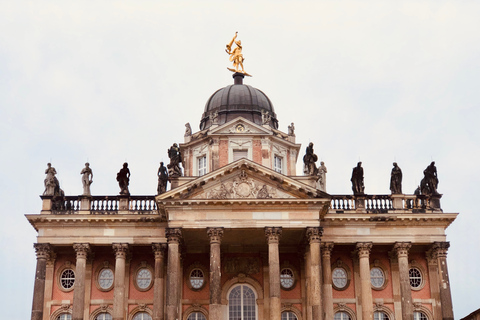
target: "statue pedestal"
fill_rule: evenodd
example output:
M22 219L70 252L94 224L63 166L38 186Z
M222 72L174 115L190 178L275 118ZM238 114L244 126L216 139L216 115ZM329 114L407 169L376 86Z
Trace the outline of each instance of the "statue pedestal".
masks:
M393 209L399 210L400 209L404 209L403 198L404 200L404 195L402 194L391 194L392 202Z
M128 214L129 208L129 195L120 195L119 198L119 207L118 209L119 213Z
M442 196L441 194L436 194L431 196L430 195L429 204L429 208L437 211L441 211L443 212L441 208L440 200Z
M41 214L51 214L52 202L52 200L53 196L40 196L42 200L42 209Z
M81 195L80 204L80 209L79 214L90 214L91 204L91 196L85 195Z
M365 204L365 196L363 195L354 195L355 199L355 203L356 213L366 213Z

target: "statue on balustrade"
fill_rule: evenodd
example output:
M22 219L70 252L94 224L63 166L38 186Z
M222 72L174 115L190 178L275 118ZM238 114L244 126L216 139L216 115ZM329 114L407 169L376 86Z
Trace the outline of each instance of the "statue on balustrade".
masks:
M327 169L323 161L322 160L318 169L318 173L317 188L318 189L324 192L326 192L326 177Z
M393 166L391 173L390 188L392 194L402 194L402 172L397 163L395 162L394 161Z
M294 134L295 128L294 124L292 121L291 125L288 126L288 135L291 136L295 136L295 132Z
M311 141L306 149L306 153L303 158L304 164L304 174L306 175L310 175L314 176L318 174L318 170L315 163L318 159L317 155L315 153L314 155L313 144Z
M91 195L90 186L93 182L93 172L91 168L89 166L89 162L85 163L85 168L83 168L80 174L82 174L83 194L85 196L89 196Z
M158 177L158 186L157 191L158 195L165 193L166 191L168 180L168 173L166 167L165 167L163 162L160 162L160 166L157 173Z
M47 168L45 171L46 177L44 181L45 189L43 195L50 196L60 195L60 191L59 182L55 175L57 173L54 167L51 166L51 163L47 163Z
M364 193L364 172L362 166L361 168L362 162L358 162L357 167L353 168L351 180L352 184L352 188L354 195L363 195Z
M120 195L129 195L129 188L128 190L129 185L130 171L128 167L128 163L124 163L122 168L117 174L117 178L116 178L119 184L120 190Z
M438 195L437 189L438 185L438 180L437 171L435 166L435 162L433 161L424 171L424 177L421 181L420 185L421 189L421 193L424 195Z
M192 131L190 123L186 123L185 126L186 127L184 136L187 137L191 136L192 135Z
M176 143L174 143L168 150L168 155L170 159L170 163L167 165L168 171L168 175L171 177L177 177L182 176L182 170L179 164L183 161L182 160L180 149Z

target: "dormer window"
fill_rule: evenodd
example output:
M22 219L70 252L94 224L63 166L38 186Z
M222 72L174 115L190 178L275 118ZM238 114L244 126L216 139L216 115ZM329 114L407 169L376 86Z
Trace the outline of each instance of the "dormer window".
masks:
M274 158L274 170L277 172L282 173L283 163L283 158L279 156L275 155Z
M207 160L206 155L204 155L202 156L197 158L198 170L198 176L201 176L206 174L207 172Z

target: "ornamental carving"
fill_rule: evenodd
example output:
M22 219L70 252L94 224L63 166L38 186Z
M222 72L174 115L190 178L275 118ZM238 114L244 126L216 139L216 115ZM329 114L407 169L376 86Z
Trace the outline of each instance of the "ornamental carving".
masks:
M319 243L321 239L321 237L323 233L323 228L321 227L308 227L306 230L306 236L309 243Z
M448 242L434 242L434 243L431 249L431 253L434 258L446 258L448 250L449 246L450 248L450 243Z
M331 242L325 242L321 244L321 248L322 256L325 257L330 257L334 246L335 245Z
M408 257L408 253L410 248L411 248L411 243L409 242L396 242L393 249L394 250L399 258L402 257Z
M213 243L220 243L222 239L224 231L224 228L207 228L207 234L210 239L210 242Z
M113 243L112 245L116 258L120 258L125 259L129 248L127 243Z
M280 227L265 227L265 233L267 241L267 243L278 243L281 235L282 233L282 228Z
M230 198L231 191L230 191L224 183L221 183L220 187L216 188L215 188L207 193L207 199L226 199Z
M258 259L254 258L236 257L238 258L230 258L225 260L225 264L224 269L226 273L235 274L243 273L247 275L254 274L258 273L260 269Z
M73 245L74 251L75 249L77 259L84 258L82 259L86 259L88 254L90 251L90 245L87 243L74 243Z
M163 243L152 243L152 249L154 253L155 257L155 259L163 259L167 245Z
M359 257L359 258L366 257L368 258L373 244L370 242L366 242L362 243L357 243L356 246L356 250Z
M232 193L234 198L256 198L257 186L256 188L255 183L253 179L248 177L245 170L241 170L241 171L240 175L233 180Z
M49 259L51 254L52 254L52 246L48 243L37 243L33 245L37 256L37 259Z
M182 233L181 228L166 228L166 231L165 231L168 243L180 243L182 237Z

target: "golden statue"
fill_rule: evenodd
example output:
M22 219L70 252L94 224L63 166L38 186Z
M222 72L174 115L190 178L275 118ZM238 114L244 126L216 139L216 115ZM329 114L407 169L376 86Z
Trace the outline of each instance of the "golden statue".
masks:
M228 45L226 45L227 50L225 50L230 56L229 60L233 62L233 65L236 69L228 68L227 69L233 72L243 73L244 74L248 76L250 76L249 74L244 71L243 62L244 60L242 52L242 47L241 42L240 40L234 41L237 37L238 32L236 32L235 35ZM235 43L237 47L232 50L232 46L234 42ZM240 72L239 67L241 67L241 71Z

